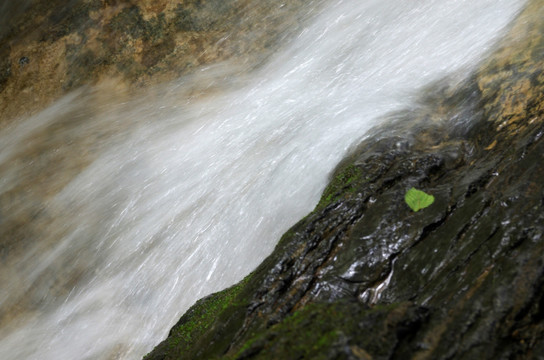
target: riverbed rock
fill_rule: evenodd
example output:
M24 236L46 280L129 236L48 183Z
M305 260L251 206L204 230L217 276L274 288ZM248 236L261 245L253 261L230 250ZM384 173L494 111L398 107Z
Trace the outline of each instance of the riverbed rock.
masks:
M306 2L299 0L278 4L273 1L230 0L212 1L190 0L177 1L163 0L73 0L69 2L57 0L24 0L1 4L0 50L0 127L15 118L37 112L61 96L83 85L110 84L117 92L128 91L171 80L191 73L202 67L229 61L239 66L245 71L259 65L287 37L299 28L311 14L297 10Z
M536 0L530 2L511 27L509 34L483 64L460 85L449 86L447 80L429 87L421 99L419 109L391 115L390 124L377 130L340 164L315 210L286 233L272 254L251 274L238 285L198 301L171 330L168 338L156 347L145 359L390 359L544 359L544 97L544 1ZM413 187L434 195L435 203L415 213L404 203L404 194Z

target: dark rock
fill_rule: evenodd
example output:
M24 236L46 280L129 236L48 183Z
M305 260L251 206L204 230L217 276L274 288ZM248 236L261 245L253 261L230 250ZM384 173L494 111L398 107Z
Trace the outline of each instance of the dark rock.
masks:
M24 56L20 58L19 61L18 60L20 66L23 67L28 64L29 64L30 61L28 57Z
M10 58L5 58L3 56L1 61L0 59L0 91L2 91L9 78L11 75L11 63L9 59Z
M500 48L462 85L453 89L436 85L429 89L420 110L398 116L403 121L394 121L363 143L339 167L315 210L283 236L272 255L251 275L238 286L199 301L172 330L169 337L145 359L193 359L197 358L258 359L513 359L542 358L544 343L544 167L544 68L542 28L544 12L541 1L531 1ZM204 327L193 333L185 326L206 311L205 304L226 297L231 300ZM404 193L413 187L423 190L436 198L432 206L415 213L404 202ZM191 335L178 336L188 330Z

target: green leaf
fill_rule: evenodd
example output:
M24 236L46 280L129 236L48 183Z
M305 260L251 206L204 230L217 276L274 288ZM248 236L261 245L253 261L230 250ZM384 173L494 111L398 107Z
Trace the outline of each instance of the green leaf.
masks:
M435 200L434 196L425 193L425 192L418 190L412 187L405 195L405 201L412 210L416 212L431 205Z

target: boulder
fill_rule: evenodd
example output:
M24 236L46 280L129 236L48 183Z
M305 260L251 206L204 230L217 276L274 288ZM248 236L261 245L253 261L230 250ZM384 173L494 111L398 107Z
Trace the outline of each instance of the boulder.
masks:
M301 0L291 1L279 7L272 1L230 0L214 1L188 0L179 1L159 0L83 0L59 1L25 0L1 4L0 52L0 127L15 118L38 111L63 95L81 86L108 83L115 92L131 91L188 75L200 68L225 61L243 65L244 72L256 66L276 49L276 45L303 24L310 14L299 10L305 3Z

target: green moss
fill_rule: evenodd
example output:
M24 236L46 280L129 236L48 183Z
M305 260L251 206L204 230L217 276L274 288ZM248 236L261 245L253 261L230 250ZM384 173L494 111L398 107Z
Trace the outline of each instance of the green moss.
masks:
M197 353L199 349L199 343L205 339L207 334L212 333L217 322L220 321L222 315L228 317L231 313L232 309L247 305L244 299L239 296L251 278L252 273L239 283L225 290L215 293L197 301L182 317L179 321L172 329L168 337L161 345L160 352L167 353L170 357L177 358L191 358L193 354ZM143 358L145 359L154 359L158 354L150 353Z
M397 334L388 331L388 326L400 322L411 324L414 320L410 311L411 305L407 303L393 304L381 307L368 308L356 302L344 301L333 303L311 303L282 321L258 334L254 334L237 349L222 358L230 360L250 358L269 359L296 359L301 358L314 359L349 358L350 346L357 346L377 356L386 356L390 353L392 345L397 341ZM390 314L397 313L396 317Z
M338 171L337 173L324 191L317 208L322 208L337 200L346 194L354 192L360 184L368 182L369 179L365 177L361 168L352 164Z
M232 287L203 299L195 304L190 311L191 316L172 331L175 335L172 339L171 345L178 345L184 343L189 344L208 329L210 325L216 318L219 313L231 305L245 283L243 280L242 282Z
M226 356L225 359L235 359L247 357L257 353L259 358L270 359L275 358L280 353L287 358L319 358L319 355L325 353L334 341L338 339L339 333L335 328L335 323L339 322L338 319L338 314L335 310L336 305L328 304L311 304L294 313L279 323L266 330L262 333L255 335L243 344L239 350L233 355ZM337 321L333 321L336 317ZM346 322L345 318L342 322Z

